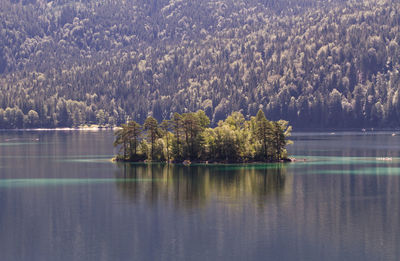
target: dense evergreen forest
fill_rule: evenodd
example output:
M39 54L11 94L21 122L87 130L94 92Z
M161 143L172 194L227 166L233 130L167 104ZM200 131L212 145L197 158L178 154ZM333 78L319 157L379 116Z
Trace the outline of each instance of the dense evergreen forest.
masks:
M374 1L280 0L60 0L1 0L0 5L0 128L45 127L67 127L85 124L119 125L133 119L142 124L149 115L160 121L171 118L174 112L185 113L202 109L210 119L212 127L232 112L239 111L248 119L261 108L270 120L286 119L296 128L399 127L400 107L399 87L400 77L400 2L388 0Z
M287 154L285 146L291 142L286 138L292 133L287 121L270 121L266 119L264 112L260 109L256 116L247 121L240 112L234 112L223 121L219 121L217 127L209 128L210 121L205 112L201 110L184 114L174 113L172 118L168 120L163 120L160 125L154 117L150 116L145 120L143 126L135 121L129 121L116 131L114 145L120 148L120 153L116 156L116 161L124 161L135 162L147 160L153 161L174 162L180 163L189 161L202 162L219 162L232 163L255 162L277 162L287 159Z

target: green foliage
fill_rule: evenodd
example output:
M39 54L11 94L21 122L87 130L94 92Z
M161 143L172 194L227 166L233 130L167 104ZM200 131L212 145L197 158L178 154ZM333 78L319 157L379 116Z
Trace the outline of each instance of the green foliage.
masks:
M123 124L115 133L114 146L120 147L122 154L117 156L117 160L134 161L140 161L146 159L154 161L168 161L183 162L184 160L218 162L272 162L279 161L286 157L285 146L290 142L286 139L290 134L291 128L286 121L271 122L266 119L263 112L259 111L256 117L252 117L248 122L240 112L234 112L224 121L220 121L216 128L208 128L209 119L202 110L195 113L174 114L171 120L165 120L160 124L151 116L146 119L143 131L139 124L133 121ZM142 135L145 129L146 135Z
M265 116L263 111L260 109L257 114L254 120L255 120L255 132L254 132L256 139L260 142L261 146L261 154L263 158L267 158L269 157L267 148L270 146L269 142L273 141L274 136L273 135L273 127L272 123L267 120Z
M156 119L150 116L151 117L148 117L144 123L144 128L147 132L147 139L150 143L151 147L150 154L150 160L154 160L155 159L154 157L156 149L158 149L157 139L161 137L161 132Z
M241 111L247 119L261 108L271 120L287 119L296 127L399 127L400 107L399 89L400 79L400 2L392 0L371 1L251 0L159 1L75 0L0 0L0 103L0 128L49 127L70 127L85 124L120 125L131 118L142 124L150 112L159 122L170 117L173 112L204 111L214 127L233 111ZM178 156L188 149L183 132L172 141L172 150L179 150ZM200 125L204 128L208 124L200 119ZM193 156L202 151L193 151Z
M199 158L200 151L201 149L202 137L201 133L204 128L203 126L205 123L200 121L204 120L203 116L207 118L204 113L199 112L197 113L186 113L182 115L182 132L184 135L184 144L183 149L184 155L188 155L188 158L192 160Z
M172 118L171 120L172 130L174 134L174 137L172 141L172 152L174 155L176 160L182 160L183 158L183 154L182 147L183 149L182 140L182 125L183 125L182 121L182 117L179 113L174 113Z

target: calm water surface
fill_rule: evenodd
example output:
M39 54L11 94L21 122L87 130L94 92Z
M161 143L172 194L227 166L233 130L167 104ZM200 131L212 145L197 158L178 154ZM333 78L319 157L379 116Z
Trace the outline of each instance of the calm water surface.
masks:
M334 134L312 133L294 135L295 144L289 147L291 154L307 161L287 164L195 166L188 167L180 166L129 164L116 164L109 161L114 152L112 146L113 132L44 131L38 132L0 132L0 261L30 260L208 260L400 260L400 136L393 136L389 133L338 133ZM378 160L381 157L392 157L391 161Z

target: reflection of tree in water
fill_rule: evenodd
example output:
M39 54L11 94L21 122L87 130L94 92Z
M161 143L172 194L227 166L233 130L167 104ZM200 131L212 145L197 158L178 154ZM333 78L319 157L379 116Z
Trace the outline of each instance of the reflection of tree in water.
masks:
M155 164L140 164L118 163L119 168L115 175L118 180L116 184L118 188L124 196L130 200L145 200L155 204L162 201L173 204L179 207L196 207L204 204L212 196L216 196L230 200L234 200L250 196L254 198L258 203L263 204L270 197L277 197L284 190L285 182L285 167L283 164L219 165L200 165L187 167L179 165Z
M284 164L251 164L249 165L227 165L217 168L210 177L212 186L221 194L222 194L233 199L243 198L242 197L250 195L261 205L265 203L269 198L278 196L284 190L286 171Z

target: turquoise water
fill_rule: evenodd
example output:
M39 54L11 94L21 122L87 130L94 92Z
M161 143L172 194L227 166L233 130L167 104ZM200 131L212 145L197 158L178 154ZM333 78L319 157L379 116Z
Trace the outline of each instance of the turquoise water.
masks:
M400 136L393 136L389 133L295 133L289 152L299 161L287 164L274 164L170 166L163 164L116 164L109 160L114 154L112 132L49 131L43 132L0 132L0 260L242 260L400 260Z

